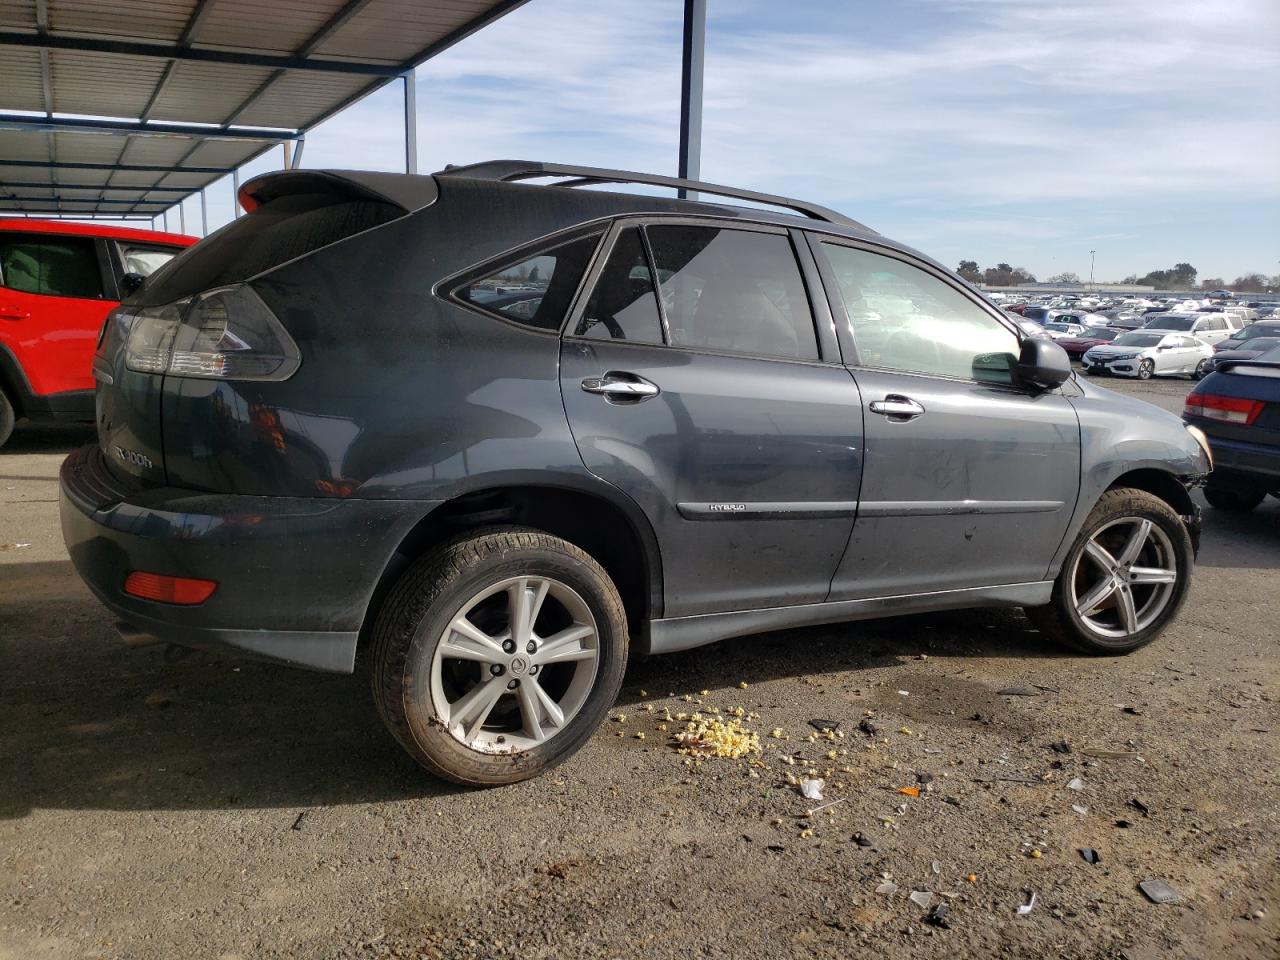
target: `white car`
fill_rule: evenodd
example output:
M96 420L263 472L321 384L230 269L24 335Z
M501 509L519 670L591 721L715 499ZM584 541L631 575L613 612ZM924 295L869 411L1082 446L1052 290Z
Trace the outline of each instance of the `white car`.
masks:
M1078 323L1054 320L1044 324L1044 330L1054 340L1081 336L1084 332L1084 326Z
M1142 328L1144 332L1177 333L1189 334L1212 345L1227 339L1234 330L1223 313L1200 313L1184 314L1166 313L1153 315Z
M1108 343L1095 346L1086 351L1081 359L1083 371L1090 374L1109 373L1146 380L1156 375L1186 375L1199 380L1210 372L1213 349L1209 344L1195 337L1183 334L1149 331L1144 329L1123 334Z

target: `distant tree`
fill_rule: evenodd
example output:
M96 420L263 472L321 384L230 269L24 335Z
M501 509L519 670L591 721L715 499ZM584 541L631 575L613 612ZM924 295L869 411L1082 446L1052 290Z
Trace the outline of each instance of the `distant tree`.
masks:
M1135 285L1139 284L1139 277L1135 274L1127 275L1122 282L1129 285Z
M1191 264L1183 262L1175 265L1171 272L1174 285L1179 288L1184 287L1189 288L1194 287L1197 274L1197 270Z
M957 269L957 273L964 279L970 282L975 283L980 282L983 278L977 262L969 260L961 260Z
M1236 278L1234 282L1229 285L1229 288L1235 291L1255 291L1260 292L1267 288L1269 284L1268 278L1266 276L1256 272L1252 272Z
M1141 284L1153 286L1160 289L1194 289L1197 274L1197 270L1191 264L1183 262L1177 264L1169 270L1156 270L1152 271L1136 282Z
M1076 273L1072 272L1064 272L1047 278L1049 283L1080 283L1080 278Z
M530 271L528 278L529 281L533 282L539 280L539 267L535 264Z
M1023 268L1015 268L1006 263L1000 263L995 267L989 268L982 273L983 282L991 286L1011 286L1035 281L1035 277Z

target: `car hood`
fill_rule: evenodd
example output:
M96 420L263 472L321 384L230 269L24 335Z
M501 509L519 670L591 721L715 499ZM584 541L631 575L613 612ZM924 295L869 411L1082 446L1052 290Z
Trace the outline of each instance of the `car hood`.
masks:
M1214 357L1215 361L1251 360L1256 358L1266 351L1238 349L1215 352Z
M1132 355L1145 356L1155 351L1154 347L1141 348L1132 346L1117 346L1111 343L1093 346L1089 352L1092 356L1100 358L1115 357L1125 355Z

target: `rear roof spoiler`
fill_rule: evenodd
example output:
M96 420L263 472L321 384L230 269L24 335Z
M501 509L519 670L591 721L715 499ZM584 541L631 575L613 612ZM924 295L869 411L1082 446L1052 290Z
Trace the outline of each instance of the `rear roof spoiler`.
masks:
M308 169L273 172L255 177L241 186L237 197L244 210L251 211L280 197L307 194L327 194L352 199L372 200L394 205L408 214L431 205L438 198L438 187L433 177L380 172Z

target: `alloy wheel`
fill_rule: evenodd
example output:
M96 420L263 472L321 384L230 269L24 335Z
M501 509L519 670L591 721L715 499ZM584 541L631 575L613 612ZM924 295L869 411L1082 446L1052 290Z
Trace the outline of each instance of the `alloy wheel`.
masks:
M440 638L430 662L428 685L434 711L442 726L461 744L484 753L512 753L536 748L564 729L582 708L592 690L600 660L599 633L595 618L584 598L567 585L551 577L525 576L504 579L482 589L461 605Z
M1143 380L1150 379L1154 373L1154 363L1149 359L1144 359L1140 361L1138 369L1138 377Z
M1123 640L1140 633L1158 618L1172 599L1179 576L1176 557L1171 540L1162 528L1148 518L1127 517L1110 521L1094 532L1076 557L1069 581L1071 586L1071 602L1079 618L1088 629L1101 637Z

